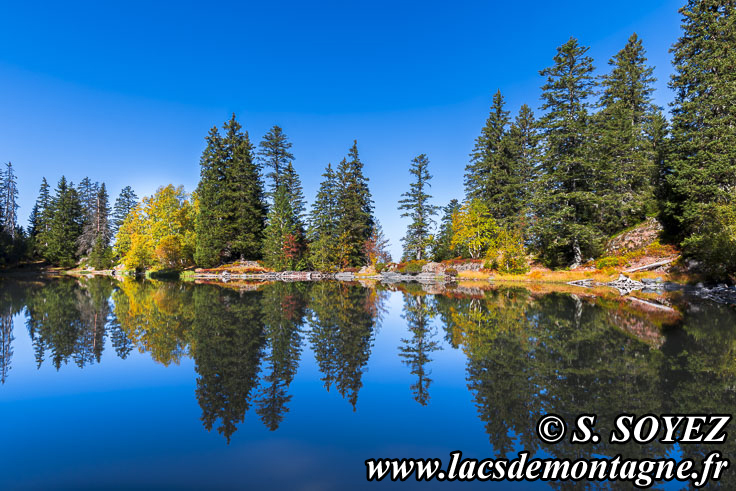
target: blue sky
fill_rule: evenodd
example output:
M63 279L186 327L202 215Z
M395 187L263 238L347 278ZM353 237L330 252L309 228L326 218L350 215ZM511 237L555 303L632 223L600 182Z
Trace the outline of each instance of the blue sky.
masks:
M513 115L524 102L537 110L542 80L538 72L551 64L556 48L573 35L590 48L599 75L607 71L607 62L635 31L642 39L658 79L656 101L664 107L673 97L666 85L671 71L669 48L679 35L679 8L684 0L619 1L615 2L466 2L383 2L4 2L0 7L0 162L12 161L18 172L22 223L26 223L43 175L54 185L63 174L76 183L84 176L106 182L113 199L122 187L130 184L141 197L168 183L183 184L189 192L197 186L198 163L207 130L235 113L256 142L274 124L279 124L290 137L307 198L311 202L327 162L338 163L356 138L370 180L377 214L391 240L395 259L400 253L400 240L406 224L395 208L409 181L408 166L414 155L428 154L436 205L463 196L463 172L474 141L486 119L493 91L500 88Z

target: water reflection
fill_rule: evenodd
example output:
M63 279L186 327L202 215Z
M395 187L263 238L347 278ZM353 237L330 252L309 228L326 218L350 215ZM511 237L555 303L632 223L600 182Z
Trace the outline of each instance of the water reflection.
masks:
M404 331L396 350L413 381L408 388L418 405L431 405L432 363L440 349L461 350L466 360L466 382L495 455L506 454L520 447L573 459L592 455L663 456L674 449L662 444L611 446L605 438L596 445L542 445L533 430L540 415L553 412L572 422L578 414L593 412L599 415L596 430L605 436L618 413L729 413L736 400L736 315L732 308L682 299L677 310L659 306L644 298L636 300L510 288L462 289L431 293L416 287L402 287ZM386 306L388 291L343 283L293 283L214 285L168 282L70 278L39 282L5 281L0 288L0 383L11 377L14 335L12 317L25 309L26 325L39 368L48 360L57 370L69 362L82 367L100 362L105 355L125 359L135 348L163 365L176 364L186 357L194 359L197 397L203 425L230 440L250 410L270 431L279 429L293 400L289 391L307 347L313 353L325 390L336 390L354 411ZM704 446L692 445L679 449L686 456L700 456L708 451ZM103 354L107 338L115 353ZM733 445L729 440L720 450L727 454Z
M404 299L404 313L403 317L406 321L408 329L412 337L410 339L402 338L399 350L404 362L411 370L411 374L417 377L417 381L410 386L415 400L423 406L428 404L430 398L429 393L429 388L432 381L430 377L431 371L427 366L432 360L431 353L441 349L439 342L434 339L437 332L430 322L437 312L434 303L418 291L416 294L405 294Z

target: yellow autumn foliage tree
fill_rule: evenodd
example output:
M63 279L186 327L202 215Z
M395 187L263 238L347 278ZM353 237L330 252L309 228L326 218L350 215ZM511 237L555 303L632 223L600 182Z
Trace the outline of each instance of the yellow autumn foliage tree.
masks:
M159 188L153 196L145 197L128 215L118 231L115 247L115 252L127 269L134 270L145 270L178 269L192 265L195 239L196 199L190 197L181 186L168 185Z
M453 234L451 242L452 247L457 248L473 259L486 258L484 268L496 270L507 273L521 274L527 272L529 268L528 258L522 235L518 230L499 227L486 204L478 200L473 200L463 205L454 215L452 220Z
M494 247L499 233L499 229L487 205L479 200L474 200L464 204L452 217L453 236L451 242L452 246L458 248L474 259L482 258L488 250Z

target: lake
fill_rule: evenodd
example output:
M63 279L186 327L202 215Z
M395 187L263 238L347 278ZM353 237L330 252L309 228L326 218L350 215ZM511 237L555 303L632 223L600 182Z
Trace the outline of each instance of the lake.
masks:
M532 483L366 482L366 458L439 458L448 463L452 450L477 459L512 456L524 449L538 456L577 458L603 456L700 458L713 448L732 456L733 441L718 445L639 444L543 443L534 432L539 417L552 412L571 422L581 413L597 414L596 432L607 435L617 414L730 413L736 401L736 310L683 295L620 297L613 292L597 296L582 288L521 287L460 285L449 290L410 284L388 287L330 282L217 285L94 277L87 279L3 279L0 285L0 459L0 489L301 489L305 490L451 488L458 485L521 489L567 489L572 483ZM736 470L726 471L722 484L734 490ZM667 490L684 486L668 482Z

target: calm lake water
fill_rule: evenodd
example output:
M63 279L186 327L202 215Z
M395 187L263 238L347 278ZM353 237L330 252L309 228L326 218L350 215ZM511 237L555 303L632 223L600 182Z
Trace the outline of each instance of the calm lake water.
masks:
M283 283L221 286L175 282L91 280L1 280L0 294L0 489L303 489L307 490L453 488L463 483L366 482L365 459L392 457L441 458L446 465L451 451L461 450L464 457L484 458L514 455L525 448L536 455L575 458L616 455L700 458L710 450L703 445L610 445L605 437L599 445L543 444L533 430L541 414L555 413L572 422L581 413L598 414L597 432L608 436L614 416L620 413L732 413L736 398L736 314L733 308L680 297L669 299L674 309L656 307L640 300L545 291L544 287L476 289L462 286L440 294L412 285L387 290L337 283ZM471 487L566 489L570 483L475 483ZM725 488L736 489L735 469L724 474ZM727 457L734 455L731 439L719 447Z

